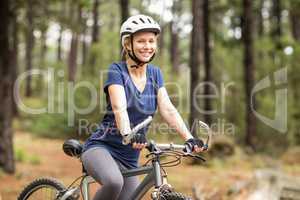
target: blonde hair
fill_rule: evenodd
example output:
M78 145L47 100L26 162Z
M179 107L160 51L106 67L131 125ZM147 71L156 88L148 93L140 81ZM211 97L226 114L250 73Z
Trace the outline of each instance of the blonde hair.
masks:
M124 45L122 47L121 56L122 54L122 59L126 59L127 61L128 55L128 50L126 49L126 45L127 47L130 43L130 37L126 37L125 39L124 37Z

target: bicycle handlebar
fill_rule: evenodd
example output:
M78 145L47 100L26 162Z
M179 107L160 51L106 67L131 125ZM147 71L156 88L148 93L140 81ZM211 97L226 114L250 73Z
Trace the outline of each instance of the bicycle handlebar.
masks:
M162 155L166 154L165 153L170 156L171 154L171 157L173 152L174 154L173 156L180 156L186 157L184 156L195 158L205 162L206 161L203 157L199 155L193 154L190 148L189 149L187 145L182 145L170 143L168 144L164 143L154 144L156 143L152 140L147 144L146 148L150 153L145 156L148 157L151 155L155 155L159 157ZM175 162L176 162L180 159L178 157ZM149 161L149 160L145 163L147 164ZM169 164L173 162L168 162Z
M156 148L156 150L170 150L172 151L177 150L182 151L188 154L188 153L192 153L192 150L188 147L190 146L177 144L171 143L160 143L156 144L152 139L147 145L146 148L150 151L154 149L152 148Z
M170 143L166 144L168 143L159 143L161 144L156 144L157 147L161 149L165 149L176 150L183 150L185 147L185 145L182 145Z
M123 137L122 143L125 145L128 145L135 134L141 129L147 126L152 120L152 116L150 116L134 127L131 131L127 136ZM205 123L199 120L199 126L206 130L208 135L206 140L203 146L204 150L207 150L208 148L212 133L212 131L209 126ZM190 147L187 145L168 144L158 144L163 148L170 148L184 150L184 148L186 152L191 152L191 147Z

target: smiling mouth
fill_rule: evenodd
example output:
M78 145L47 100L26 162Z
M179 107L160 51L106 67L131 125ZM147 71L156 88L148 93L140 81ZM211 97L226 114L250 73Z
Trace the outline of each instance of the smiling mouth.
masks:
M140 55L144 57L148 57L152 56L153 53L151 52L152 53L148 52L146 53L140 53Z

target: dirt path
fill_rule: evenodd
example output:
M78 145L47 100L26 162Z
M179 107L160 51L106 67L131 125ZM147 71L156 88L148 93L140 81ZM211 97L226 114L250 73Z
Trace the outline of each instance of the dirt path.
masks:
M16 167L16 172L14 176L3 175L1 176L0 187L0 193L2 196L3 200L15 200L18 194L26 184L38 177L45 177L49 176L61 179L64 183L68 183L75 177L80 175L80 164L77 160L66 157L61 149L61 146L63 141L59 140L45 139L33 137L31 135L22 132L16 134L14 144L19 158L24 160L21 162L17 162Z

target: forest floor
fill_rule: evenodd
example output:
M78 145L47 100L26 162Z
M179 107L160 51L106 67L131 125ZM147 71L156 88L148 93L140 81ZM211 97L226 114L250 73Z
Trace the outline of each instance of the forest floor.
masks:
M228 199L242 200L247 198L248 190L246 189L239 190L234 196L228 196L229 191L234 190L239 184L243 184L252 179L256 170L264 168L278 168L286 174L296 177L300 177L300 163L292 163L285 162L281 159L274 159L269 157L255 156L236 156L225 160L217 159L208 160L208 165L190 165L189 160L180 165L172 168L167 168L169 183L178 191L193 197L193 186L199 189L207 199L221 200ZM81 163L76 159L66 156L61 149L63 140L41 138L32 136L31 134L23 132L16 132L14 140L17 163L16 161L16 173L13 175L7 175L0 171L0 200L15 200L24 186L36 178L41 177L53 177L61 180L66 185L70 184L77 177L81 175ZM98 186L96 184L93 187L94 192ZM141 162L145 161L142 158Z

